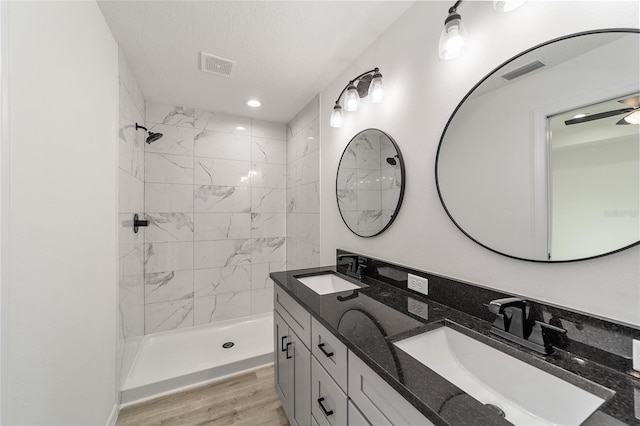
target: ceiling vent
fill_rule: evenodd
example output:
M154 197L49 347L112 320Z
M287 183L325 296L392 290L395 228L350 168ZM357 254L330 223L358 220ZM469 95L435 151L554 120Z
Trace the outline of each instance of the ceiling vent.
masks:
M503 79L510 81L529 73L546 66L545 64L540 61L536 60L501 76Z
M223 76L228 78L232 76L233 69L236 62L228 59L205 53L201 51L200 56L200 67L201 71L211 73L216 75Z

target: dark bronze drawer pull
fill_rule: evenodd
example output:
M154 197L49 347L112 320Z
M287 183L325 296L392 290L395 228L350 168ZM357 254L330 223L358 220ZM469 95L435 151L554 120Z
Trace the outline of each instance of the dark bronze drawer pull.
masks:
M322 397L317 400L320 407L323 411L326 416L329 416L333 414L334 413L333 410L329 410L329 411L323 406L324 397Z
M285 345L284 343L285 339L289 336L284 335L286 336L282 336L281 341L281 351L286 351Z
M330 357L334 355L334 353L332 352L328 352L324 349L325 343L321 343L317 345L320 350L326 355L324 356Z
M293 357L289 355L289 348L291 345L291 343L287 343L286 346L286 359L290 359Z

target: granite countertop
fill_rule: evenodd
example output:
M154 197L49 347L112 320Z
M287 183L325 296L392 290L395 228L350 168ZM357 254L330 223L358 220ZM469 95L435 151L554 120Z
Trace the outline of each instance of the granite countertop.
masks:
M586 420L582 425L640 425L634 410L634 397L640 400L640 380L618 371L558 349L552 354L545 357L490 335L491 324L470 314L449 307L416 293L403 290L365 276L360 284L367 284L361 290L319 295L298 281L294 276L335 271L334 267L316 268L272 273L270 277L370 367L432 422L437 425L509 425L509 422L395 346L393 342L446 325L606 399L599 409ZM357 280L341 275L345 279L358 283Z

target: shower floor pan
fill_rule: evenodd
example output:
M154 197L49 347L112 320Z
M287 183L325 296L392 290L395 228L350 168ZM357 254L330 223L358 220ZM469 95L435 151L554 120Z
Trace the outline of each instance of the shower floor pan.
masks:
M153 334L145 336L140 349L122 388L120 403L124 406L176 391L189 388L269 364L273 362L273 313L259 315L217 323ZM232 346L227 343L232 342Z

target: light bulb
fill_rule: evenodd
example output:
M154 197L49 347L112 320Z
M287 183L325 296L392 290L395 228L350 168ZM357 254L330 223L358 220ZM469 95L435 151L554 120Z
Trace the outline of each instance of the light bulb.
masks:
M625 119L623 120L630 124L634 124L636 125L640 124L640 110L637 110L623 118Z
M382 76L379 72L375 72L369 87L369 95L372 103L381 103L383 99L383 93Z
M459 14L454 12L449 15L445 21L445 25L439 41L439 55L440 59L445 60L452 59L459 56L463 51L466 45L467 33Z
M494 9L499 12L508 12L513 10L523 5L527 0L494 0L493 5Z
M345 111L357 111L360 102L360 98L356 88L352 83L348 88L346 93L345 100Z
M334 107L333 111L330 118L330 126L334 128L338 128L342 127L342 109L337 103Z

